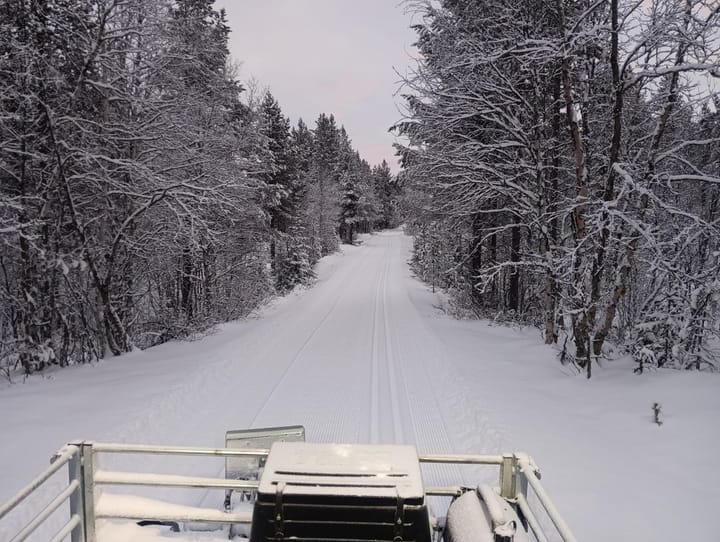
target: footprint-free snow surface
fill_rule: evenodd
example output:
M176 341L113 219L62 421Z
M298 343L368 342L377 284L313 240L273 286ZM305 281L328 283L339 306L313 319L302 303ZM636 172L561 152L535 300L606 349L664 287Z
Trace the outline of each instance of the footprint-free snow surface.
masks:
M191 342L176 342L88 366L74 367L12 384L0 384L0 502L8 498L46 466L53 451L71 439L222 447L225 429L303 424L309 441L360 443L412 443L423 452L474 452L527 451L544 471L543 483L580 541L616 540L638 541L719 540L715 516L720 507L720 476L716 459L720 449L720 381L719 375L662 371L634 377L627 362L607 362L589 382L558 362L552 349L543 345L537 330L510 329L481 322L453 320L439 309L444 299L413 278L407 264L412 241L399 230L364 237L361 246L348 247L319 263L317 285L274 302L251 319L222 326L212 334ZM119 468L216 476L222 472L221 464L173 464L154 458L119 462ZM445 467L425 470L426 483L462 482L469 485L495 477L482 470ZM8 539L8 529L20 527L31 515L25 506L0 523L0 540ZM208 503L208 495L197 490L173 491L180 504ZM652 424L652 403L662 403L663 426ZM35 499L42 502L63 481L56 480ZM120 539L131 540L135 531L127 531Z

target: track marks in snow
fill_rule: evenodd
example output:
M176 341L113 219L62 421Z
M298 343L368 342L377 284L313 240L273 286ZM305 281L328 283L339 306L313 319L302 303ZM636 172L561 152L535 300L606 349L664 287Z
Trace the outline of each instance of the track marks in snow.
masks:
M310 293L314 301L305 311L296 310L294 316L286 321L264 355L264 361L258 368L266 395L259 400L251 418L251 426L283 425L298 423L305 425L309 440L328 442L335 441L353 442L359 440L358 426L366 417L362 407L358 413L358 404L366 404L364 399L365 387L358 387L368 369L357 360L360 345L366 344L366 337L358 336L355 328L359 324L361 329L370 324L369 306L365 292L370 285L356 279L372 275L373 262L363 258L359 248L353 247L341 258L342 264ZM263 375L263 364L268 367Z
M308 347L311 342L318 334L337 307L341 298L338 294L330 308L320 320L301 345L297 350L272 388L250 423L250 427L254 427L257 420L265 410L270 402L274 399L280 387L287 379L292 369L296 366L297 362Z
M372 322L370 372L370 406L368 443L401 443L405 441L396 374L396 361L392 343L391 329L387 305L387 286L392 254L384 250L384 262L375 282L375 291Z
M391 258L387 258L382 283L382 307L385 337L386 355L388 382L390 393L390 399L392 415L393 433L395 443L401 443L405 441L402 421L400 411L400 397L402 390L398 387L397 378L397 367L398 361L395 356L389 317L388 314L388 301L387 284Z
M316 287L293 295L262 311L262 317L224 326L213 336L195 342L172 344L112 362L114 367L126 364L111 386L101 379L99 389L117 399L88 413L87 404L95 405L89 389L80 394L84 400L72 409L52 408L47 422L66 428L68 416L79 422L68 436L102 440L208 446L222 446L225 430L255 426L305 424L310 441L415 443L421 452L488 451L482 448L464 450L454 447L477 427L465 427L455 419L453 409L474 409L462 385L451 389L457 379L437 352L443 349L424 321L425 317L411 301L406 290L417 287L407 276L407 239L397 230L372 236L360 247L349 247L344 254L331 256ZM118 459L117 469L214 476L222 472L218 462L200 463L193 459L179 463L162 458ZM439 465L424 470L428 484L457 483L456 473ZM199 504L198 500L215 497L214 493L203 496L194 490L167 490L168 497L184 504ZM110 366L83 369L113 375ZM56 445L46 438L42 445L50 453Z
M394 317L386 319L393 324L388 330L391 345L396 354L393 358L401 385L395 387L395 396L404 398L405 414L405 422L410 428L414 443L421 453L448 453L457 452L449 436L450 431L443 415L443 398L438 398L437 375L431 375L427 369L427 363L436 353L436 345L432 342L433 336L426 333L422 327L418 327L419 316L405 294L403 288L398 288L386 299L386 309ZM433 485L445 485L461 483L463 479L462 472L457 466L447 465L425 465L423 469L426 483ZM404 259L406 254L398 245L402 239L401 235L391 238L391 252L395 261L390 282L397 285L404 285L403 276L406 266Z
M376 283L373 310L371 332L370 338L371 342L370 355L370 379L369 396L370 400L368 422L368 429L367 442L374 444L379 443L380 415L380 396L379 383L380 377L379 373L381 340L380 336L380 329L378 324L379 316L380 297L382 293L381 286L382 278Z
M420 452L451 453L457 451L450 437L451 432L444 414L445 406L437 388L438 376L429 370L428 365L437 354L438 346L434 337L421 325L420 316L403 291L406 253L399 244L403 237L391 234L384 237L382 247L382 267L374 275L374 291L370 353L368 440L373 443L414 443ZM450 485L464 482L463 471L459 467L450 465L427 465L423 467L426 483L433 485Z

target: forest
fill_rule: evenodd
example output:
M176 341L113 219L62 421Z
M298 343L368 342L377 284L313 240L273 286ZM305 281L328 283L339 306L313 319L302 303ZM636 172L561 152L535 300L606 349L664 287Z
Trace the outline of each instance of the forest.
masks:
M219 323L246 316L269 298L312 280L314 263L360 233L398 224L398 185L386 162L373 167L354 149L347 131L330 114L320 113L312 129L301 120L293 127L270 91L240 82L228 53L229 28L224 12L215 9L214 0L4 0L0 5L0 371L32 373L51 366L84 363L181 338L189 338Z
M212 0L6 0L0 4L0 371L31 373L52 365L84 363L204 332L216 324L246 316L272 297L313 281L313 264L359 234L402 224L415 241L411 264L418 277L449 292L456 314L537 327L562 360L587 375L608 356L632 355L637 373L656 367L704 370L720 369L720 7L715 0L404 0L417 36L416 64L399 82L403 109L393 127L402 170L395 176L386 162L371 166L354 147L347 131L331 113L321 113L310 127L301 118L294 126L263 82L242 83L228 51L229 23Z
M418 64L404 80L405 116L394 128L409 141L397 145L404 164L403 181L407 190L408 228L415 236L414 268L425 279L451 291L458 310L506 322L536 325L548 344L557 344L561 359L588 375L605 357L632 354L638 374L649 368L720 369L720 231L720 4L715 0L482 0L410 0L405 3L416 19Z

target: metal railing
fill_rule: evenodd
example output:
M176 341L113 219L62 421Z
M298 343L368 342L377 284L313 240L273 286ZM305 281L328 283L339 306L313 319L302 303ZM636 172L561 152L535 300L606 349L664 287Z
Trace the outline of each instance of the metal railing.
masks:
M189 507L171 506L166 510L144 511L142 507L134 508L125 501L115 502L110 498L106 504L98 496L97 487L105 485L219 489L256 489L258 482L228 479L111 471L97 469L97 454L136 454L176 456L235 457L243 456L266 457L269 450L199 448L84 442L74 442L61 449L53 458L51 466L0 507L0 521L16 508L64 466L68 464L69 484L25 526L12 537L9 542L22 542L38 529L51 515L67 501L70 505L70 518L52 538L52 542L59 542L71 535L72 542L96 542L96 523L98 519L119 519L204 522L211 523L249 523L252 519L248 513L229 513L218 510Z
M69 500L71 509L70 517L51 539L52 542L58 542L65 539L68 535L72 535L72 542L85 542L84 532L81 489L82 485L82 476L80 456L80 448L76 445L67 445L56 453L52 458L51 465L8 501L0 507L0 521L48 481L51 477L66 465L68 465L69 478L68 485L43 508L39 511L37 515L10 539L10 542L21 542L27 539L61 506Z
M98 498L97 486L133 486L238 490L256 490L258 481L104 470L97 468L97 455L102 454L131 454L214 457L268 457L268 449L202 448L84 442L69 443L55 455L51 466L0 508L0 521L64 466L68 465L69 483L58 495L9 541L20 542L27 539L56 510L65 502L70 502L70 518L52 538L52 542L60 542L70 535L72 542L96 542L96 520L101 519L122 519L209 523L251 523L251 511L238 512L176 505L155 501L151 512L141 503L111 495ZM532 489L536 497L564 542L577 542L540 483L538 469L527 454L486 455L420 454L419 463L442 463L498 466L500 473L498 495L516 506L538 542L547 542L547 538L527 501L528 488ZM455 497L468 489L460 486L426 487L425 495Z
M153 507L152 512L148 512L144 506L133 506L132 502L114 499L109 495L101 499L97 498L96 486L136 486L238 490L251 490L257 488L258 482L231 479L99 470L97 466L96 457L101 454L129 454L210 457L230 458L235 457L267 457L269 451L265 449L252 449L206 448L83 442L79 444L85 467L83 479L86 525L84 542L96 542L96 520L101 519L123 519L210 523L250 523L252 518L247 512L228 512L216 509L171 505Z
M576 539L548 495L541 483L539 469L528 455L523 453L514 454L494 455L427 454L418 456L421 463L469 464L482 465L498 465L500 469L500 482L499 495L504 499L512 503L516 504L530 530L538 542L547 542L547 537L542 528L539 520L529 505L527 499L529 486L564 542L576 542ZM426 495L443 496L459 496L464 488L458 487L432 487L426 488Z

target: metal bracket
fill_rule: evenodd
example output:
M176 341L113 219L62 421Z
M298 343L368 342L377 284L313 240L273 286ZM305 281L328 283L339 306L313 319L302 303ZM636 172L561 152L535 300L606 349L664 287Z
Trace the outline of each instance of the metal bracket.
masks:
M69 463L70 478L75 477L80 481L80 494L70 498L71 515L77 514L81 519L81 524L77 530L73 531L72 542L77 542L78 536L82 536L81 541L86 542L96 542L95 494L94 487L95 461L92 441L79 441L69 443L78 447L78 454L74 460Z
M395 516L394 523L394 535L393 542L403 542L404 514L404 501L400 495L397 495L397 503Z
M284 530L283 525L284 521L283 510L283 494L285 487L285 482L279 482L276 487L276 493L274 518L275 532L275 540L280 541L284 540Z
M500 470L500 495L505 499L515 499L517 495L517 458L513 454L504 454Z
M85 520L84 491L83 487L84 481L82 469L82 445L78 444L78 451L68 463L68 470L69 482L76 480L79 484L78 489L69 497L71 517L76 516L80 519L77 527L72 530L71 538L71 542L83 542L86 540L85 531ZM52 462L58 457L54 456Z

